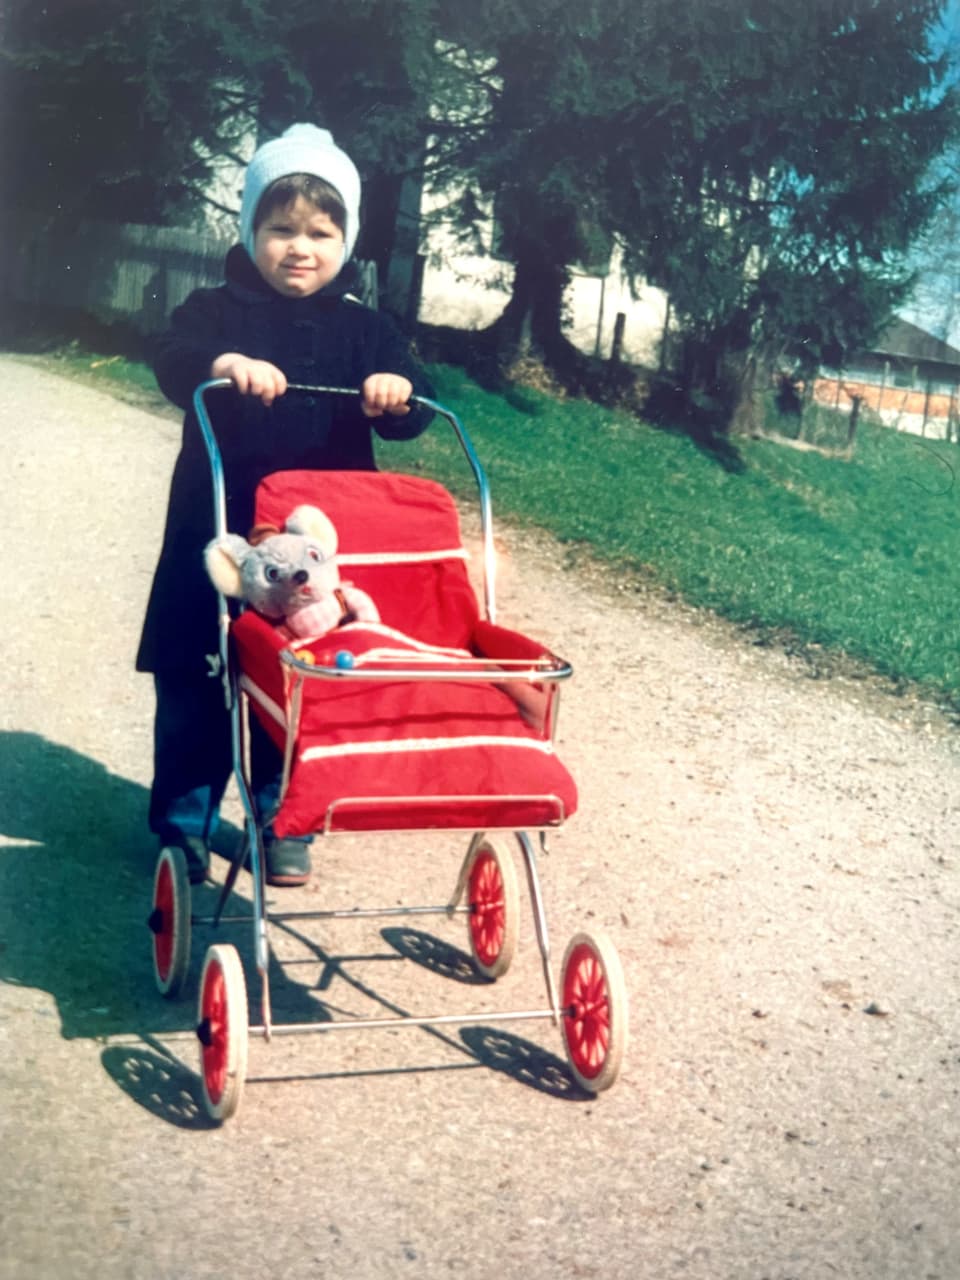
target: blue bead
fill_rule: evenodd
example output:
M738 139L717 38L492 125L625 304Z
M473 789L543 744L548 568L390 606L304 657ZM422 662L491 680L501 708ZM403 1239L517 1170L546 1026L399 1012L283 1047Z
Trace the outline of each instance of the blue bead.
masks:
M335 656L335 664L337 668L344 669L349 669L353 667L355 662L354 656L349 650L339 650Z

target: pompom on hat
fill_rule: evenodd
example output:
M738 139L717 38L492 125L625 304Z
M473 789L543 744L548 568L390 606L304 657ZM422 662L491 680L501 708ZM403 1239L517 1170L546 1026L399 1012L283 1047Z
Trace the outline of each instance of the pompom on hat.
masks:
M336 145L330 132L310 124L300 123L289 127L282 136L260 146L252 158L246 171L240 214L240 239L249 256L253 259L255 241L254 220L257 207L264 192L270 184L280 178L299 173L305 173L321 178L337 190L345 206L344 261L348 260L353 251L359 230L359 212L361 188L359 173L349 156Z

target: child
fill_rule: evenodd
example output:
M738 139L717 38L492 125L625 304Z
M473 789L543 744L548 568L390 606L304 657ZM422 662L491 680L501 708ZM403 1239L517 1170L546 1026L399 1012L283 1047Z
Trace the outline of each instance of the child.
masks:
M211 378L230 378L234 387L209 394L208 401L224 463L229 529L246 533L252 524L254 491L262 476L283 469L375 469L371 431L386 439L410 439L425 429L430 415L408 405L409 396L433 394L393 323L349 296L357 274L350 258L358 233L360 182L355 166L325 130L300 123L257 150L246 172L240 218L241 243L228 252L222 286L196 290L173 314L169 330L156 345L155 372L164 395L187 411L171 486L166 526L137 657L137 669L154 673L157 701L149 824L163 845L178 845L184 850L192 883L205 879L221 799L231 771L230 727L219 679L209 678L218 643L215 594L205 574L202 552L213 533L210 469L191 401L196 385ZM271 884L302 885L310 875L309 842L274 838L267 824L264 829L267 877ZM268 821L278 795L279 760L273 745L251 721L251 779L260 821ZM312 396L287 390L288 382L358 388L360 397Z

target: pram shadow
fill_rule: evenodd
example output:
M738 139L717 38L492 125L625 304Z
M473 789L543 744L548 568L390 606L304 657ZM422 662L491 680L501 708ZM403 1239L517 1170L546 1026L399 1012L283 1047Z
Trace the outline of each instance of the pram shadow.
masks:
M139 1105L158 1118L177 1127L202 1130L216 1127L202 1106L200 1078L165 1046L146 1034L143 1038L149 1047L116 1044L108 1046L101 1055L102 1065L120 1089Z
M485 1067L498 1071L531 1088L570 1101L591 1101L593 1097L580 1088L563 1060L550 1053L537 1044L494 1027L474 1025L461 1028L459 1035L464 1047ZM382 930L381 937L403 956L444 977L472 985L494 985L494 981L478 974L466 952L418 929L393 927Z
M296 1079L326 1079L368 1075L401 1074L463 1070L471 1067L495 1070L536 1091L569 1101L592 1101L594 1097L578 1085L564 1061L537 1044L495 1027L473 1024L460 1028L457 1038L438 1027L422 1026L421 1031L467 1057L467 1062L410 1068L391 1068L306 1075ZM413 961L436 975L470 985L493 985L491 981L477 973L468 955L445 941L421 930L405 927L387 927L379 934L400 958ZM283 924L284 930L304 945L323 966L316 990L328 990L335 977L343 980L357 992L381 1005L387 1016L409 1016L409 1012L392 1002L345 967L351 958L332 955L316 942L288 924ZM361 960L388 959L384 956L363 956Z
M155 990L146 920L155 858L153 843L146 834L147 788L113 773L95 759L31 732L4 732L0 742L0 984L50 993L56 1005L62 1038L106 1041L101 1057L104 1070L132 1100L166 1122L184 1128L208 1128L198 1073L183 1062L195 1051L193 998L164 1002ZM562 1061L535 1045L491 1027L462 1028L458 1039L435 1028L424 1028L469 1059L446 1070L485 1065L551 1095L575 1101L582 1096ZM271 963L271 991L275 1013L284 1020L322 1021L332 1016L321 995L336 973L390 1009L389 1001L351 974L349 958L329 955L305 938L323 964L325 977L312 989L286 975L287 964ZM408 959L441 976L463 983L484 983L463 951L417 929L384 929L382 935L398 959ZM249 927L225 926L215 935L238 946L247 973L254 972ZM206 938L196 933L187 990L195 993ZM209 885L195 892L198 909L215 902L217 889Z
M465 952L434 936L417 929L402 927L391 927L381 930L381 937L402 957L408 959L436 974L467 985L492 985L492 981L478 972Z

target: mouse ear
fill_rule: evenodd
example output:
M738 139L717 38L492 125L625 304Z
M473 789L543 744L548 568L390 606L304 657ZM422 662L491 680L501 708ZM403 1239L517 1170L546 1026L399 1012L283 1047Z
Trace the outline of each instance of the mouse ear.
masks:
M227 534L222 538L211 541L207 546L204 553L204 560L208 575L216 588L225 596L237 598L242 597L241 563L251 548L246 540L235 534Z
M252 548L256 546L266 539L279 533L280 529L276 526L271 524L256 524L250 531L248 537L249 544Z
M336 552L338 544L337 531L328 516L317 507L304 504L296 508L286 521L285 527L288 532L309 537L317 542L326 556L333 556Z

